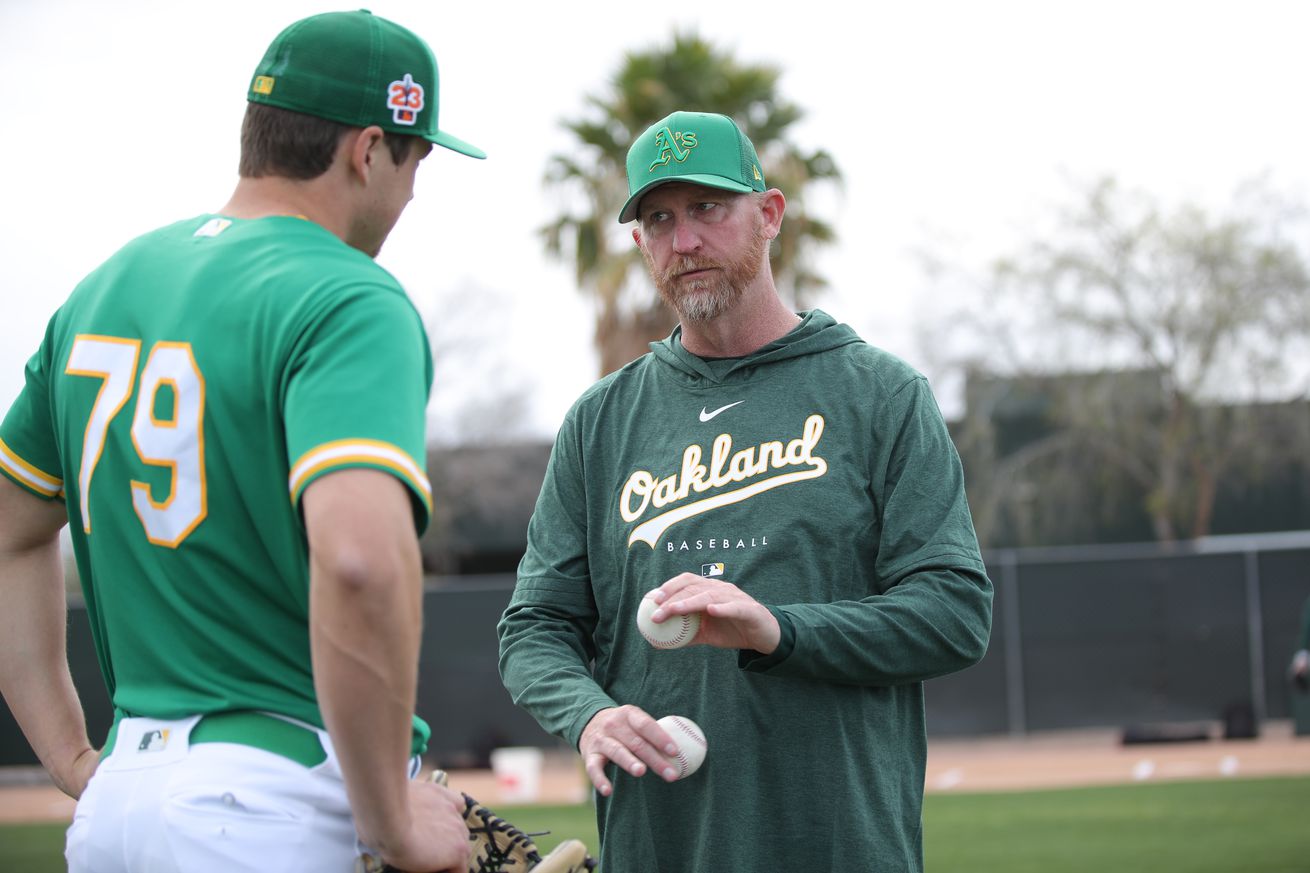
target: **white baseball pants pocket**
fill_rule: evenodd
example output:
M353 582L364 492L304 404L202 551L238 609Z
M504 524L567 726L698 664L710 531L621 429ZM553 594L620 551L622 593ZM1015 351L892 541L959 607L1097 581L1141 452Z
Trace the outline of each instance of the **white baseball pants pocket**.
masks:
M197 718L177 720L121 719L114 751L104 759L79 802L67 837L66 854L70 873L264 873L271 870L334 873L352 873L357 855L356 835L342 779L325 732L319 732L329 759L312 769L277 754L249 746L223 742L188 744L189 733Z

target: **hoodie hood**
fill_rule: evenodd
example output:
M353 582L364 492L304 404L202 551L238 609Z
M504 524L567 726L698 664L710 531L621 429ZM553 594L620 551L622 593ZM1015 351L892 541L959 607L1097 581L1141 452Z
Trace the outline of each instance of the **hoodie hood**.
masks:
M842 346L863 342L850 326L838 322L822 310L815 309L800 313L802 320L795 328L782 337L742 357L716 360L702 358L686 350L681 341L682 326L676 327L670 336L649 346L655 359L698 381L704 380L713 383L729 383L749 380L757 369L775 363L825 352Z

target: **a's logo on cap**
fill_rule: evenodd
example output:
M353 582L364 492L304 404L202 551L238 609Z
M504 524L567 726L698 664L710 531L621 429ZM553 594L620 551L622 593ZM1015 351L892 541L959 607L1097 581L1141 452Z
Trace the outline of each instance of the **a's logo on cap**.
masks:
M275 83L274 77L266 76L256 76L252 85L252 91L259 94L266 95L271 94Z
M753 168L754 178L757 181L762 181L762 177L758 167L753 165L752 170Z
M657 151L657 159L650 165L649 172L653 172L658 167L668 164L670 160L681 162L685 161L697 144L697 135L693 132L672 132L669 127L664 127L657 134L655 138L655 147Z
M393 81L389 86L387 105L393 112L393 119L396 124L413 126L417 123L418 114L425 106L423 86L413 81L412 75L407 73L401 80Z

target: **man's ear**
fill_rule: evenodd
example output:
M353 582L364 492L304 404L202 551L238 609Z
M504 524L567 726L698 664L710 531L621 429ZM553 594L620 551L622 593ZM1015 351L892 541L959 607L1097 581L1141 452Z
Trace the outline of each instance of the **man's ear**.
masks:
M631 233L635 244L640 248L641 246L641 240L640 225L637 224L632 227Z
M366 184L377 159L377 148L384 144L384 133L380 127L374 125L350 132L342 146L348 150L349 165L353 174Z
M764 221L763 231L767 239L775 239L780 232L781 225L786 203L785 198L781 191L775 188L765 191L759 203Z

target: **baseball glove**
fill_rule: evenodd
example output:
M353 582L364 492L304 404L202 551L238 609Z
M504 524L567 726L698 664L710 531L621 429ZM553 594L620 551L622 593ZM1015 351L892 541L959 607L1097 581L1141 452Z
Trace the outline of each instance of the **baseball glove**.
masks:
M462 793L465 806L464 815L472 846L468 873L522 873L527 870L536 873L582 873L594 870L599 863L589 855L584 842L574 839L565 841L543 858L531 837L500 817L467 794ZM364 855L358 866L359 873L400 873L396 869L369 855ZM430 779L442 785L447 785L447 774L440 770L433 770Z

